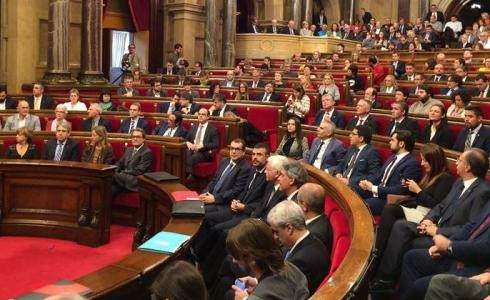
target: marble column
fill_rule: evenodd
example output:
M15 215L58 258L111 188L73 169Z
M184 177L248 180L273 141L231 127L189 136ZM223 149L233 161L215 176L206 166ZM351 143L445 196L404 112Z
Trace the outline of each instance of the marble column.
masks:
M101 70L102 70L102 15L103 5L102 0L82 0L82 14L81 37L81 55L80 59L81 63L78 79L81 84L91 85L98 84L107 84L108 82Z
M301 28L302 16L302 0L293 0L292 7L292 14L291 14L296 24L296 29L300 29Z
M217 6L217 0L207 0L206 7L205 39L204 43L205 45L205 55L204 64L206 68L210 67L214 67L218 66L218 54L217 50L218 46L217 40L219 29L219 16Z
M69 0L49 0L48 27L48 46L47 69L42 80L46 84L71 84L76 83L76 79L73 78L69 69L69 40L70 16L69 12L70 2Z
M312 23L313 5L313 0L305 0L305 15L304 20L307 20L309 23L310 24Z
M224 0L224 6L223 27L223 43L222 48L223 62L223 66L228 67L233 67L235 62L235 48L236 26L236 21L237 5L236 0Z

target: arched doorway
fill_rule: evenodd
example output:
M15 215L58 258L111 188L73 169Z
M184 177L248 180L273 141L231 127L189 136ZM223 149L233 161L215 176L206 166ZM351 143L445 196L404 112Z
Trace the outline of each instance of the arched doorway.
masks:
M479 19L482 12L490 12L490 1L466 0L460 0L458 1L452 1L447 8L445 12L445 17L448 21L452 15L456 15L463 24L463 28L467 26L470 26Z

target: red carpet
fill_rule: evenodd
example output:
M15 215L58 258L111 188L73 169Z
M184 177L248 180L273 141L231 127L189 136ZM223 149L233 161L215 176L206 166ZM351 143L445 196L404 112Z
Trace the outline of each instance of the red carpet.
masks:
M32 290L61 279L75 279L114 262L122 258L131 252L132 235L135 228L116 225L111 225L111 243L97 248L86 247L69 241L42 238L20 237L0 237L0 300L6 299L26 293Z

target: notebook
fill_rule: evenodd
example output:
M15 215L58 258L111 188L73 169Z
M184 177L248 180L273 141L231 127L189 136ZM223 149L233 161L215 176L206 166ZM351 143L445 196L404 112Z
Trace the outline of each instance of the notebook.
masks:
M143 175L148 178L158 182L165 181L176 180L180 180L180 178L179 177L166 172L147 172L149 173L144 173Z
M200 201L190 200L184 200L177 202L173 203L172 212L172 216L176 218L182 217L186 218L191 217L203 217L204 215L204 203Z
M78 294L82 296L85 296L92 292L92 290L85 286L67 279L63 279L51 284L47 285L15 298L17 300L40 300L54 295L67 294Z
M193 191L176 191L171 194L175 201L192 200L199 200L199 195L197 192Z
M172 254L176 252L181 246L183 244L188 240L189 240L190 236L172 232L163 231L158 233L151 238L140 246L138 248L139 250L152 252L156 252L168 254Z

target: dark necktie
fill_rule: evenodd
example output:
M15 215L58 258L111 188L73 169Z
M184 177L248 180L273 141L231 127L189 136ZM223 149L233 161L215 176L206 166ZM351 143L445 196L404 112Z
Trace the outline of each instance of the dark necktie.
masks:
M396 121L395 121L392 131L389 133L392 134L396 131L400 123Z
M312 166L315 162L324 144L324 142L322 141L317 149L314 154L311 161L310 160L311 164Z
M274 196L277 192L278 190L274 188L274 189L271 193L267 201L265 206L264 207L265 211L266 210L270 203L270 202Z
M435 81L439 82L438 81L440 80L440 76L435 76Z
M135 122L132 118L131 121L129 129L129 133L131 133L133 131L135 124Z
M224 182L224 181L232 170L234 166L233 162L230 162L223 172L217 183L213 189L213 193L215 194L218 193Z
M364 121L363 119L359 119L359 125L363 125Z
M470 129L469 128L468 133L465 143L465 147L464 149L465 151L471 148L472 143L471 140L472 136L474 133L474 131Z
M349 174L352 170L354 166L358 156L360 152L359 148L357 148L356 151L353 156L349 162L348 167L344 172L343 175L344 177L348 177Z
M386 169L384 174L383 175L382 179L380 183L380 186L385 186L388 179L389 175L391 172L396 161L396 157L394 157L392 161L390 163Z
M60 161L62 156L64 144L64 142L59 142L58 141L57 146L54 159L56 161Z

